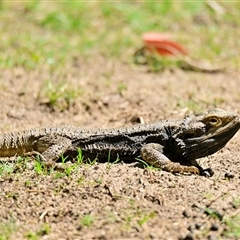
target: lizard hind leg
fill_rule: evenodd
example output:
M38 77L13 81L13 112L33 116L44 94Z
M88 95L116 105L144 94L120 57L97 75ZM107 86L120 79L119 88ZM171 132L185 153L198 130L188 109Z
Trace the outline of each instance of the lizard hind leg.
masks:
M148 163L158 168L160 168L167 171L175 173L182 173L200 174L199 169L195 166L186 166L176 162L172 162L165 154L164 156L163 149L164 148L162 145L155 143L151 143L144 145L141 149L141 155L144 160Z
M54 166L56 165L56 161L68 150L72 147L72 141L69 139L65 137L53 135L46 135L48 136L44 136L38 139L36 148L43 162L46 166Z

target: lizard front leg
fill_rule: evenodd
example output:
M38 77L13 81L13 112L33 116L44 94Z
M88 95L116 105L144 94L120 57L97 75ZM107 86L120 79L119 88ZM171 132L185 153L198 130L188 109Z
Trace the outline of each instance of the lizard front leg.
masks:
M35 145L36 153L39 154L43 162L46 166L55 166L56 164L56 160L57 160L68 150L72 147L72 141L69 139L61 136L55 135L48 135L41 137L37 140Z
M173 162L163 154L163 146L159 144L155 143L151 143L144 145L141 149L141 155L144 160L155 167L160 168L167 171L175 173L183 173L200 174L200 173L199 169L195 166L186 166L176 162Z

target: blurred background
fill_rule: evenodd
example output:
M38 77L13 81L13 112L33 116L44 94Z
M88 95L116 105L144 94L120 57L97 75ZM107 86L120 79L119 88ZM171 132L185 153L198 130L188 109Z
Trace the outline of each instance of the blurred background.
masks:
M68 118L69 123L96 126L96 119L102 127L111 122L115 124L124 124L132 119L138 119L144 112L146 120L151 120L187 113L185 112L200 111L212 107L220 107L237 110L240 94L238 88L240 60L239 56L240 44L240 5L238 1L233 2L211 1L175 1L168 0L160 2L148 1L139 2L135 1L97 1L93 2L81 1L30 1L26 2L12 1L0 1L0 24L1 34L0 57L0 82L3 92L1 97L3 109L2 119L8 129L9 124L28 123L45 124L49 122L60 123ZM206 73L183 70L176 59L161 58L160 61L153 61L146 65L137 65L134 61L134 53L144 46L142 35L152 31L172 34L174 40L181 44L188 52L190 57L218 66L225 65L225 70L218 73ZM38 116L44 112L44 116Z
M64 65L73 65L77 58L89 57L97 54L101 54L106 57L117 58L123 61L131 61L131 54L142 44L141 39L142 34L149 31L168 32L174 34L179 41L188 48L192 56L212 59L234 55L239 51L239 20L240 4L237 0L232 2L212 1L175 1L168 0L160 2L146 1L141 2L135 1L128 2L122 1L111 2L103 1L88 2L84 1L30 1L26 2L12 1L1 1L0 14L0 23L2 39L1 44L0 63L2 67L22 66L29 69L41 67L49 67L53 70Z

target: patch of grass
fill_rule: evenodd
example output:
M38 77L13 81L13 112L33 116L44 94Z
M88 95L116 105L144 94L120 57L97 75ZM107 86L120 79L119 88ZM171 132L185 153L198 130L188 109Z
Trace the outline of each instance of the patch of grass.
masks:
M108 160L107 160L109 164L111 160L111 148L108 153Z
M95 52L101 53L105 56L110 57L122 58L129 60L129 53L135 51L137 46L143 45L141 35L148 31L172 32L187 48L192 55L204 59L210 59L214 61L220 58L234 53L238 55L236 51L239 47L239 27L240 23L239 16L240 3L236 1L231 3L225 2L218 3L224 11L220 14L210 6L208 2L202 1L195 2L183 1L177 2L166 0L161 2L146 1L140 2L135 1L110 3L101 1L91 2L74 1L52 2L35 1L25 2L1 1L0 10L1 33L4 37L0 49L0 66L8 68L19 66L29 69L35 69L39 68L57 70L67 65L72 66L76 56L86 57ZM235 62L231 59L232 63L239 65L239 60Z
M208 191L204 193L203 196L204 198L210 200L214 198L214 194L211 192Z
M223 219L223 215L216 210L211 209L209 208L205 208L204 211L204 213L214 219L219 219L221 221Z
M127 86L123 83L121 81L118 85L118 90L119 94L123 94L123 92L127 90Z
M14 164L14 171L17 172L22 172L26 170L27 169L31 168L31 161L34 160L28 157L25 157L19 156L18 155L16 164Z
M12 161L0 161L0 175L4 175L19 174L23 173L26 170L32 170L34 162L35 161L27 157L23 157L19 156L18 155L17 160L13 159L10 160Z
M68 159L68 156L61 155L61 163L64 165L65 164L67 159Z
M136 160L143 164L143 167L148 169L155 170L159 170L159 168L157 168L149 164L142 159L138 158L135 158Z
M61 156L61 166L62 170L65 170L62 172L60 172L56 170L55 171L53 166L52 172L55 174L54 178L61 178L67 176L69 179L73 173L74 172L80 167L80 165L84 163L83 161L84 157L82 153L82 150L80 148L76 151L78 151L78 154L75 160L77 161L73 163L70 163L72 162L67 163L68 156Z
M28 163L29 159L28 157L24 157L18 156L16 162L14 159L14 162L8 161L0 161L0 175L7 174L9 174L17 172L22 172L28 168Z
M46 174L50 173L54 174L54 178L56 179L65 177L66 175L69 179L73 173L76 173L83 163L86 166L95 164L97 160L97 158L96 158L92 160L88 158L86 159L84 159L83 153L81 149L80 148L76 150L78 153L75 159L74 163L70 162L66 162L68 158L68 156L61 156L61 166L53 166L53 168L49 170L46 167L45 169L44 163L40 162L35 163L37 164L37 166L36 171L40 173L38 174Z
M240 207L240 197L239 197L233 200L233 206L236 208Z
M81 148L78 148L77 150L78 154L77 155L76 160L78 164L82 164L84 160L84 158L83 153Z
M84 215L80 220L80 226L83 227L89 227L93 224L95 219L94 218L92 215L88 214Z
M53 81L48 81L39 94L39 101L47 105L50 109L54 110L59 109L57 110L63 111L68 109L73 105L76 98L82 94L82 89L74 87L70 87L69 82L67 85L66 82L56 83L51 82Z
M46 170L47 171L45 166L43 162L39 159L39 156L37 156L37 158L34 163L35 163L34 166L34 170L37 174L42 175L42 174L46 174Z
M88 13L88 9L89 5L84 2L70 2L70 4L65 2L61 2L60 4L55 5L55 6L52 11L47 11L46 13L38 23L42 26L46 28L51 29L58 31L66 31L70 32L73 31L77 31L81 34L85 29L90 27L91 23L90 18Z
M25 183L26 188L27 187L31 187L33 184L34 183L30 180L26 180Z
M24 237L29 240L39 240L40 238L36 233L32 232L28 232L24 234Z
M13 173L14 169L14 165L13 164L9 164L4 162L0 162L0 175L6 174Z
M85 162L85 164L91 165L90 166L95 164L96 163L98 158L97 157L93 159L88 158Z
M56 171L55 173L54 171L54 179L57 179L65 177L67 175L65 173Z
M84 183L85 179L85 177L83 175L77 179L77 183L80 184Z
M9 193L5 193L5 197L7 198L11 198L15 200L17 200L19 197L19 193L17 192L7 192Z
M102 178L104 177L101 177L97 179L94 179L93 184L94 186L98 186L102 184L103 180Z
M34 171L39 175L48 175L54 172L55 172L55 168L54 164L53 166L48 166L48 164L43 161L40 156L41 155L37 155L34 161Z
M224 236L231 238L238 239L240 236L240 216L238 215L233 215L235 216L228 217L224 219L224 223L226 224L226 228L224 232L223 233Z
M71 166L66 167L64 171L67 177L69 178L73 172L76 168L76 164L72 164Z
M0 240L6 240L11 239L11 235L18 230L18 227L17 227L14 219L13 219L6 222L1 222L0 225Z
M212 218L220 221L223 226L224 224L224 230L221 235L225 237L237 239L240 237L240 218L239 214L235 214L231 216L227 215L224 215L215 210L209 208L205 208L204 211L204 213ZM233 206L237 209L240 205L240 198L236 198L233 202Z
M194 100L194 95L196 94L191 94L188 98L187 100L184 100L180 98L178 99L175 107L177 109L181 109L186 108L189 110L187 111L196 112L202 112L206 106L206 104L202 102ZM208 105L210 105L209 103Z
M155 212L151 212L151 213L142 214L143 216L142 215L140 220L138 220L138 224L141 226L147 222L151 219L153 219L155 216L156 215Z
M111 159L111 150L109 150L108 155L107 161L108 165L107 163L107 168L110 169L110 167L114 164L118 163L120 160L119 156L117 155L116 159L113 161Z
M51 231L51 230L50 226L46 223L44 224L43 224L37 232L29 232L24 235L28 240L37 240L42 238L40 237L42 237L49 234Z
M129 231L127 230L131 229L133 226L137 225L141 227L152 219L156 216L156 212L143 209L142 209L137 205L135 200L134 199L130 199L128 202L128 207L122 213L121 211L120 217L122 214L122 216L124 223L122 226L123 230Z

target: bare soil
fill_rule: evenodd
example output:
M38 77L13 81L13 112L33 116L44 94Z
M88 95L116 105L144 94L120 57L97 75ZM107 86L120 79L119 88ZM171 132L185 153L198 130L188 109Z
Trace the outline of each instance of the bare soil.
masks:
M239 215L240 156L239 151L240 134L237 134L222 150L211 156L199 160L201 166L212 168L216 174L212 177L174 175L164 171L145 168L137 162L131 164L120 162L115 164L101 163L79 165L69 176L57 172L46 174L39 174L32 168L15 165L13 173L0 175L0 216L1 228L7 239L216 239L237 238L226 233L230 228L225 220ZM86 60L77 59L73 66L68 66L61 72L51 74L52 83L65 82L69 88L81 90L82 94L61 110L60 106L66 106L65 99L59 99L56 105L49 107L48 100L44 93L50 74L46 69L28 71L21 68L0 71L0 104L1 132L19 131L45 125L70 124L86 128L121 126L167 118L177 119L192 111L203 111L213 107L217 107L238 112L240 97L239 87L240 73L231 70L215 74L186 71L175 68L158 73L149 72L147 66L137 66L94 56ZM12 223L15 229L10 229Z

